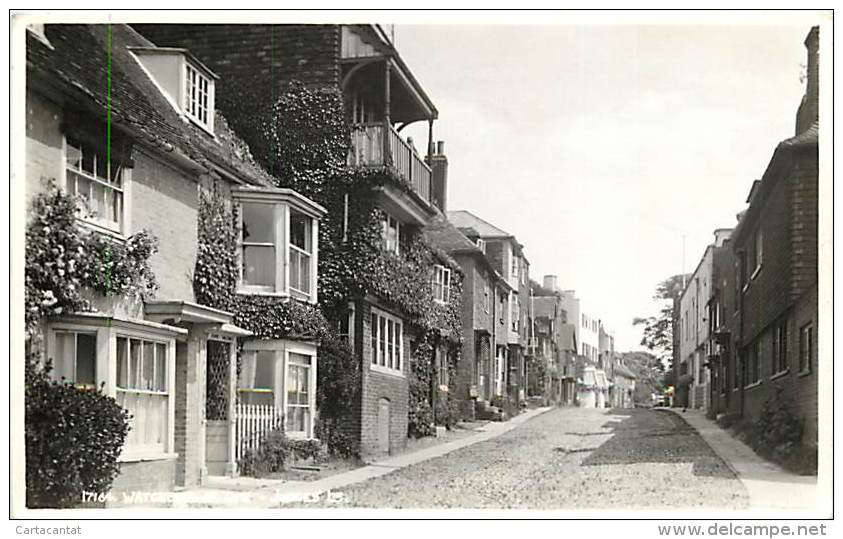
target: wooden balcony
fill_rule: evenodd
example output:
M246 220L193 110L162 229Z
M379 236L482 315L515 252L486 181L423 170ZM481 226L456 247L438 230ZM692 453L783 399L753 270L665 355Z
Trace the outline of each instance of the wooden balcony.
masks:
M401 176L412 185L414 190L425 202L430 203L431 169L415 149L403 139L393 127L383 122L356 124L352 129L352 140L350 156L350 164L357 166L393 166Z

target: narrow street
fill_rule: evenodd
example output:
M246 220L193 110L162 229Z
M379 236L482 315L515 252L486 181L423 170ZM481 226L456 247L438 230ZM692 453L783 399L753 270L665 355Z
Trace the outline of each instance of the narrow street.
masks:
M733 473L714 453L701 437L678 416L668 411L637 409L610 411L576 408L557 408L531 420L506 434L341 490L321 497L319 503L295 504L300 507L455 508L552 509L648 508L653 509L669 507L742 509L748 505L747 493Z

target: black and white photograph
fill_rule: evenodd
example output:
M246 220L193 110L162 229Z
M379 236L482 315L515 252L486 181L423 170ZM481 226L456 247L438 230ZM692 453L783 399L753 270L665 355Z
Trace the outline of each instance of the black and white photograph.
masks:
M753 535L744 519L793 519L788 535L827 535L833 515L833 10L613 11L236 11L212 11L10 11L10 516L15 534L51 533L49 519L292 518L581 519L576 534L614 534L611 519L649 519L642 536ZM683 521L715 518L694 532Z

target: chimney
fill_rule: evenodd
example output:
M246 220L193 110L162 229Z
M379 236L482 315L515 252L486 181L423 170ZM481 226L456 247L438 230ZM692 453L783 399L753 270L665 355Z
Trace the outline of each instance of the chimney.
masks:
M725 241L729 238L732 232L732 229L724 228L719 228L714 231L715 242L714 243L715 247L721 247Z
M814 26L810 31L804 43L807 49L807 78L806 91L798 110L796 122L796 136L806 130L814 123L818 121L818 88L819 84L818 69L819 26Z
M543 278L543 288L553 291L558 291L558 277L555 275L545 275Z
M447 207L447 183L448 161L444 153L444 141L439 141L434 143L432 148L433 152L428 161L431 171L431 202L444 213Z

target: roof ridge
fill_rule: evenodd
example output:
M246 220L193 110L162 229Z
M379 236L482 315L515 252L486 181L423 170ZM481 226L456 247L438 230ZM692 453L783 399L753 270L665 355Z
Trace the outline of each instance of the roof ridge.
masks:
M461 212L469 215L475 219L502 233L503 236L508 237L514 237L513 235L506 231L491 223L471 212L467 210L454 210L447 212L449 213L453 212L454 213Z

